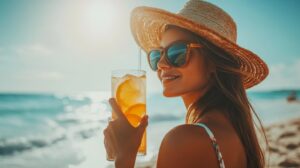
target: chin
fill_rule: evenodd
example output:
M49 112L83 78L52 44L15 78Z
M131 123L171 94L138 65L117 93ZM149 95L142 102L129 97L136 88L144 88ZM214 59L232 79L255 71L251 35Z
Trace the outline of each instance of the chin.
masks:
M166 97L177 97L181 95L182 94L178 94L178 93L166 90L163 90L163 95Z

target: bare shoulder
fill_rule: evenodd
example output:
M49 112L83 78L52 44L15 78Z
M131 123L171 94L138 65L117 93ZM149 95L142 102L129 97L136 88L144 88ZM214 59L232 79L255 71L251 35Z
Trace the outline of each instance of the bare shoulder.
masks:
M179 168L184 167L191 167L189 168L198 167L218 167L218 164L215 152L210 141L209 137L204 129L198 126L194 125L189 125L186 124L177 126L169 131L165 136L161 144L158 157L157 166L158 168L177 167Z

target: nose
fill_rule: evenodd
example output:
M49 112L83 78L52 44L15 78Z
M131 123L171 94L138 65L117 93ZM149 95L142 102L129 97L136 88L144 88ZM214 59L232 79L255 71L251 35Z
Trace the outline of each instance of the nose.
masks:
M170 66L165 57L166 57L164 52L163 51L162 56L158 62L157 65L158 69L163 69L170 68Z

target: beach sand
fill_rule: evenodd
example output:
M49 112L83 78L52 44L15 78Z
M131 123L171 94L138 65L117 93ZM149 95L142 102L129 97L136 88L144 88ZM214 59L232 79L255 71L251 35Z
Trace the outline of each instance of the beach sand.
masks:
M300 167L300 118L297 118L292 120L273 124L266 127L266 134L268 139L269 145L269 166L271 167L298 168Z

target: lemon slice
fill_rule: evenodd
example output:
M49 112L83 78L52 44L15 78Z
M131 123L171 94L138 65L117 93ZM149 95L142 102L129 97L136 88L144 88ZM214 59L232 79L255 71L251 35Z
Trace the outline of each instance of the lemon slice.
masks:
M126 117L132 126L136 127L140 124L141 118L142 117L137 116L139 115L131 114L125 114Z
M116 98L118 103L121 107L122 110L126 110L129 107L137 103L138 102L144 102L145 92L144 94L145 87L144 89L145 86L143 78L145 76L139 77L138 77L131 75L126 75L125 77L127 78L124 82L119 85L116 92Z
M125 112L125 114L134 114L139 116L143 116L146 112L146 105L142 103L137 103L139 104L136 104L132 106L129 107Z

